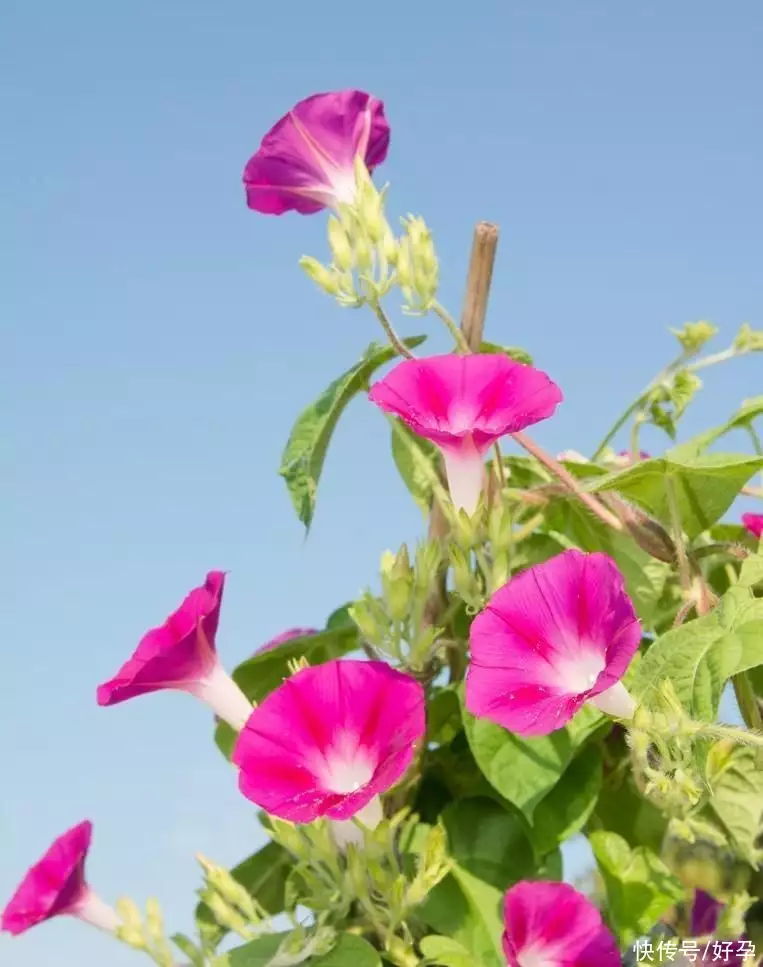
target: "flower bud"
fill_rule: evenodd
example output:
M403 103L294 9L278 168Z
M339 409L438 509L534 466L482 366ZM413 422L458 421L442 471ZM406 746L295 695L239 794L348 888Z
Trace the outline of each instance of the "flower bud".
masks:
M754 330L748 323L744 323L741 327L733 343L734 348L739 352L759 351L763 351L763 330Z
M235 907L248 918L251 923L257 922L259 918L251 896L245 888L233 878L229 871L198 854L197 859L204 869L209 885L229 904Z
M159 901L155 898L149 898L146 904L146 925L149 935L154 942L158 942L164 939L164 927L163 916Z
M348 233L345 228L335 216L328 216L328 236L329 244L335 264L344 272L351 271L355 264L353 249Z
M715 326L708 322L703 320L694 323L690 322L685 323L681 329L670 329L671 333L675 335L682 347L686 353L695 354L712 338L717 334L718 330Z
M317 260L309 256L303 256L299 261L299 265L318 287L327 294L331 296L336 296L339 292L339 284L335 273L323 265Z

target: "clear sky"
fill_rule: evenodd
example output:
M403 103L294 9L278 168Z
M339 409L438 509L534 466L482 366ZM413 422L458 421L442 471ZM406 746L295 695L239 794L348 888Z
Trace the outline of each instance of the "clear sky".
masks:
M218 646L231 668L260 643L288 626L318 624L373 578L381 551L419 533L421 523L388 458L388 426L376 408L359 400L342 424L328 458L314 529L306 543L275 469L295 415L378 335L370 314L340 310L300 274L298 256L325 254L323 217L268 219L246 210L240 178L243 165L269 126L297 100L313 92L356 86L383 97L392 129L390 156L380 175L391 182L391 210L423 213L434 230L443 268L443 301L458 313L473 222L490 218L503 229L487 329L493 341L525 346L562 387L567 401L536 437L551 449L591 450L616 414L675 350L666 327L708 317L730 339L742 321L762 325L763 5L757 0L652 0L617 4L604 0L481 0L471 3L283 4L190 0L4 0L0 14L0 98L2 105L3 342L5 563L0 691L0 904L54 835L87 816L96 824L89 879L106 898L159 896L174 929L188 928L197 885L194 850L231 865L259 844L254 811L237 793L234 775L212 745L210 715L188 697L164 693L107 710L95 705L95 688L212 567L230 570ZM2 967L128 967L141 959L76 922L59 921L0 944ZM707 373L707 389L685 421L687 434L717 421L763 386L760 356ZM396 318L402 332L435 332L435 322Z

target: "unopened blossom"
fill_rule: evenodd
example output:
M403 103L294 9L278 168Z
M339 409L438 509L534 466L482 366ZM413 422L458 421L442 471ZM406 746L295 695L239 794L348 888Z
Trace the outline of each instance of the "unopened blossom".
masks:
M712 941L706 951L707 941L698 942L699 956L685 958L682 963L694 962L703 964L718 963L719 957L713 949L713 942L720 947L723 958L722 963L735 967L756 962L752 954L753 946L744 935L734 941ZM719 921L724 905L703 890L697 889L693 901L689 926L689 935L694 938L702 938L715 936ZM746 950L748 955L744 956Z
M45 921L61 915L73 916L106 931L113 932L120 922L116 912L96 895L88 885L85 878L85 864L92 837L92 823L85 820L57 838L38 862L30 868L3 912L0 929L14 935L18 935Z
M741 518L742 523L746 530L756 538L759 539L763 536L763 514L749 513L744 513Z
M317 94L300 101L265 134L259 149L247 164L243 175L248 207L264 214L279 215L292 210L304 214L315 213L326 207L336 207L341 203L353 203L356 194L355 159L359 155L370 172L386 158L390 134L382 101L362 91L345 90L338 92Z
M381 662L340 659L299 671L263 700L250 716L233 749L232 760L239 769L239 788L244 795L270 814L295 823L307 823L323 817L339 822L334 827L340 841L352 840L357 830L349 821L353 816L372 829L382 819L380 796L404 774L425 731L425 698L419 682Z
M192 694L210 706L218 717L223 719L236 729L241 729L251 710L251 704L220 664L216 649L216 641L225 577L222 571L210 571L203 585L192 590L177 609L160 626L148 631L140 641L134 653L113 678L98 687L97 700L100 706L114 705L138 696L161 690L178 690Z
M466 677L466 706L473 715L491 720L513 732L526 736L546 735L565 725L586 702L617 718L629 719L636 706L621 680L639 645L642 632L632 603L624 589L624 579L613 560L604 554L568 550L511 578L491 599L472 624L470 634L471 662Z
M254 654L257 655L271 651L288 642L297 638L308 637L319 633L318 629L310 628L298 628L300 627L286 630L264 644L257 648Z
M442 452L451 496L456 507L471 515L476 509L483 483L485 454L493 444L503 436L523 429L551 416L562 399L561 392L545 373L499 354L450 355L403 361L371 388L369 396L380 408L400 418L412 431L436 444Z
M592 902L570 885L559 882L533 881L521 881L506 892L504 903L504 918L505 930L502 940L508 967L621 967L622 962L614 936L604 924L600 912Z

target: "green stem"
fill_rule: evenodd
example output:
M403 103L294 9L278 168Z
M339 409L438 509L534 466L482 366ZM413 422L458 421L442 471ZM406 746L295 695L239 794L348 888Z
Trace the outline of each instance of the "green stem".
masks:
M377 300L370 304L378 320L382 326L391 344L398 354L408 359L415 359L414 354L407 348L393 328L381 305Z
M763 457L763 444L754 426L753 426L751 422L746 424L746 429L752 441L756 454ZM760 475L763 481L763 468Z
M654 388L676 369L680 367L687 357L686 353L682 352L678 357L657 374L642 391L634 402L625 410L610 429L593 454L592 460L597 460L611 441L634 413L640 409Z
M431 308L440 319L447 327L459 350L463 354L470 354L471 350L464 334L454 319L440 303L435 301Z
M668 473L665 478L666 493L671 523L672 535L675 546L679 573L682 588L687 598L691 593L691 572L683 536L683 532L673 479Z
M745 745L753 746L763 749L763 733L719 724L692 722L692 733L696 736L705 736L709 738L725 739Z
M624 527L621 520L590 494L583 489L575 478L562 465L522 432L510 434L514 440L556 476L559 481L570 491L576 495L600 520L616 531L623 531Z

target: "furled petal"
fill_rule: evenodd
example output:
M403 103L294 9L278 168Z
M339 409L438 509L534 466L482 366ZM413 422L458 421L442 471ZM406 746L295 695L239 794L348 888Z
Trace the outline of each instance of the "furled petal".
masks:
M763 514L750 513L746 513L741 516L742 523L749 533L758 539L763 538Z
M318 633L318 629L308 628L293 628L285 631L275 637L262 645L254 652L255 655L264 653L272 650L287 642L300 637L307 637Z
M115 677L98 687L97 700L100 706L114 705L138 696L165 689L185 691L195 695L211 706L216 713L236 728L242 727L252 709L249 702L222 668L216 655L216 640L225 576L220 570L207 573L204 585L191 591L177 610L170 615L162 625L147 632L139 643L132 657L124 664Z
M92 837L92 822L84 821L57 838L39 862L29 870L3 912L1 924L2 930L17 935L44 921L59 915L76 916L104 929L113 930L117 923L115 912L92 893L85 881L85 864Z
M476 507L482 482L482 458L491 445L504 435L521 430L551 416L562 399L561 392L545 373L498 354L450 355L402 361L370 389L369 398L385 411L397 416L417 434L435 443L443 451L451 495L454 504L471 514Z
M380 662L337 660L302 670L274 691L253 711L234 748L232 760L240 769L239 786L244 795L269 813L294 822L310 822L322 816L337 820L349 820L399 779L411 762L414 744L422 738L425 728L424 695L421 686L413 679Z
M325 207L334 207L340 202L352 203L355 193L354 159L360 155L370 172L386 158L391 131L384 115L383 102L357 89L312 95L294 106L265 136L258 151L247 163L243 177L249 207L262 213L279 215L291 210L304 214L314 213Z
M603 711L626 718L633 713L633 702L620 681L638 647L641 634L634 608L624 589L624 580L615 563L606 555L569 550L516 576L495 593L484 610L475 618L470 631L471 661L466 680L466 705L471 714L489 719L524 736L545 735L565 725L583 704L597 696Z
M599 910L584 896L567 883L520 881L506 893L504 903L504 921L503 948L509 967L620 967L621 960L615 939L603 922Z

